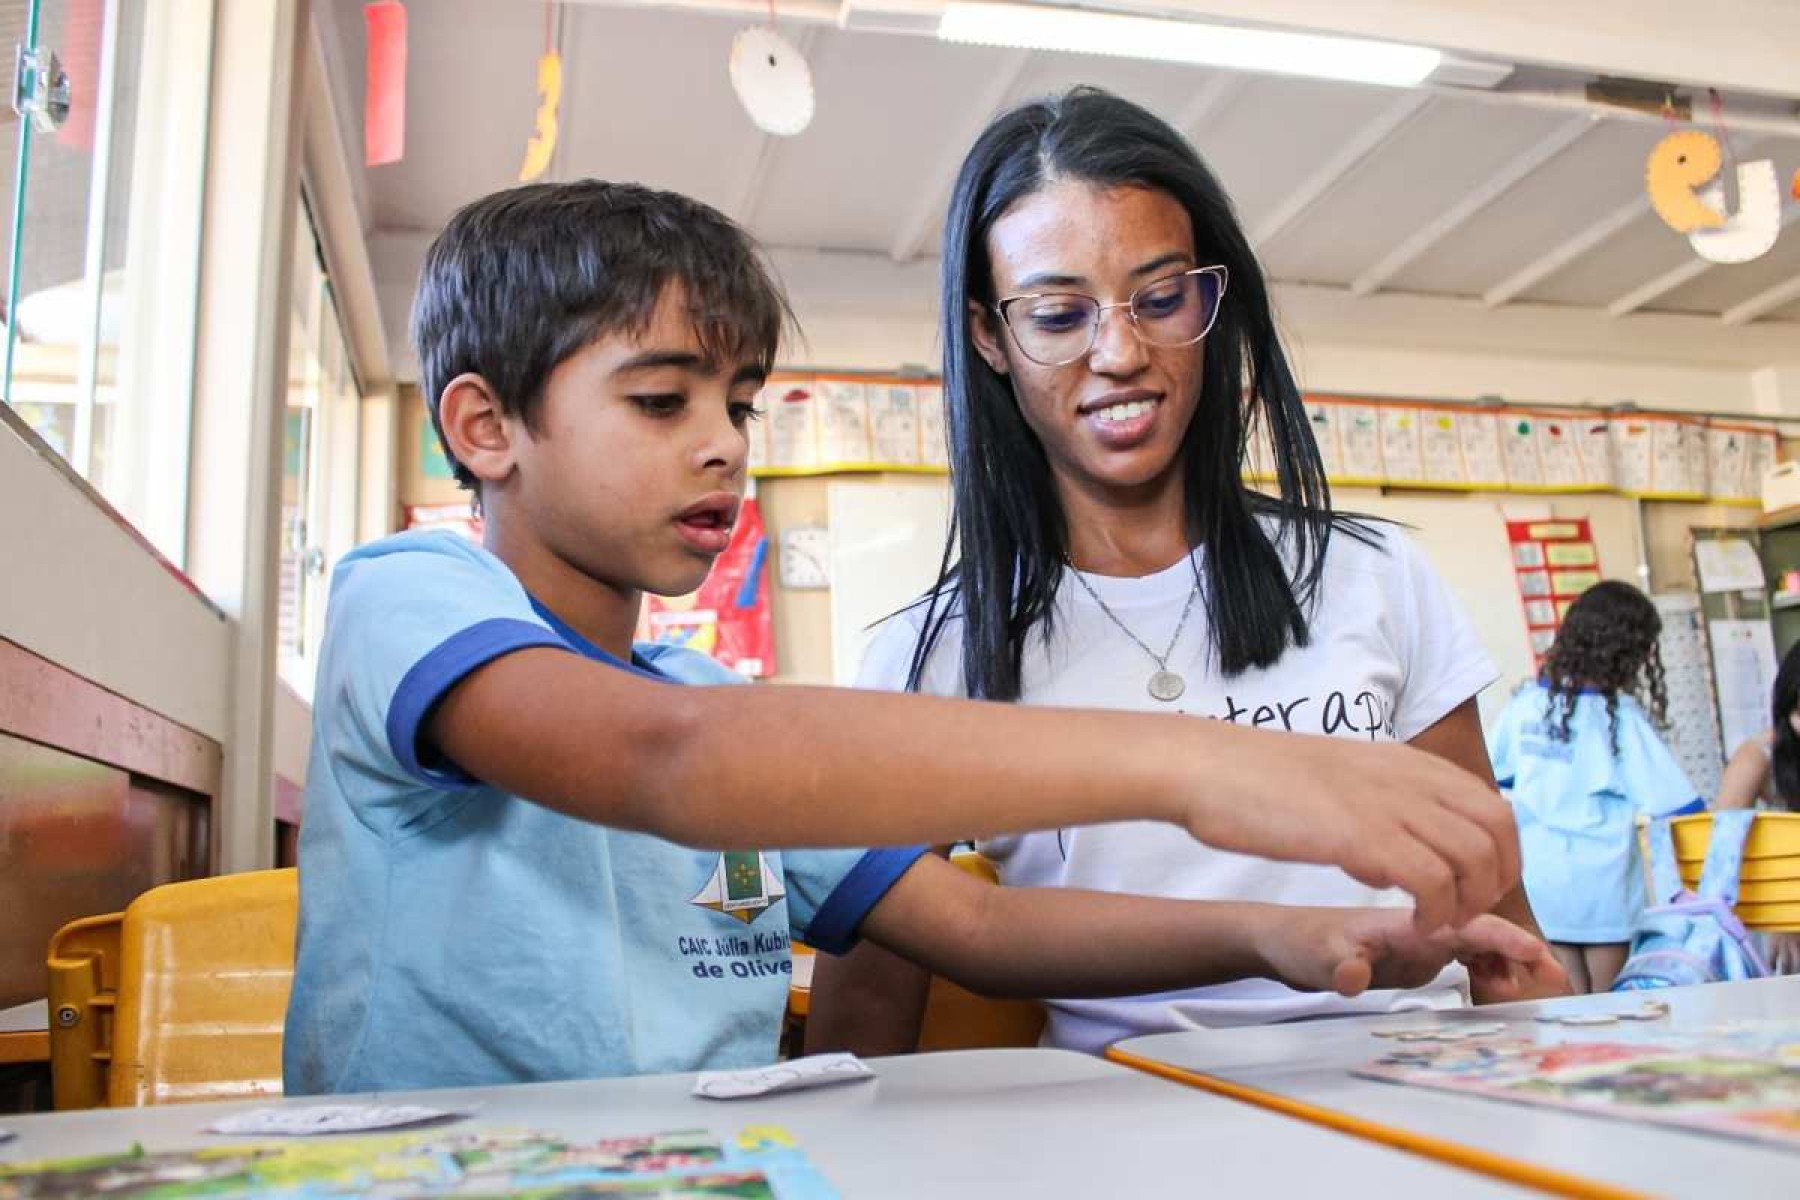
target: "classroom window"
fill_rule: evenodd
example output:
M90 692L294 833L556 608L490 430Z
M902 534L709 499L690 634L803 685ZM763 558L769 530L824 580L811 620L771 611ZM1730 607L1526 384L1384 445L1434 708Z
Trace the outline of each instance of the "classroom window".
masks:
M279 595L280 668L283 679L302 698L310 701L317 643L322 633L326 586L331 565L353 543L361 395L334 295L307 203L297 208L290 308L290 336L283 440L281 565Z
M5 400L43 440L177 566L184 561L194 307L206 81L190 70L194 48L211 35L166 7L118 0L28 0L0 5L0 53L31 46L45 75L52 53L67 79L67 112L23 121L7 104L0 119L0 168L9 196L0 248L5 359L0 375Z

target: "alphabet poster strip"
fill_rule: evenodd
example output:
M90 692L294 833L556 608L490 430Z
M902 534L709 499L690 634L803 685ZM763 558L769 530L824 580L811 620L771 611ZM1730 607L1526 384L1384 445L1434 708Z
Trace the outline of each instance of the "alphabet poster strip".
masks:
M1763 475L1778 462L1779 434L1773 423L1664 413L1308 395L1302 401L1326 476L1333 485L1565 493L1611 491L1640 498L1757 504ZM837 373L782 374L771 379L760 398L765 420L750 430L752 471L759 475L805 475L869 471L942 473L948 462L942 385L937 379ZM1242 473L1247 481L1268 481L1276 477L1276 461L1260 421L1250 432Z

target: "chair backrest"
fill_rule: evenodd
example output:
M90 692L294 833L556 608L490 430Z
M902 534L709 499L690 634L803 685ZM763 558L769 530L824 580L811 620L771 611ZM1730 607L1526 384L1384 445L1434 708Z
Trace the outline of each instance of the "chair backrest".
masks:
M1758 811L1746 837L1734 911L1748 929L1766 932L1800 932L1800 813ZM1680 878L1688 888L1697 890L1711 840L1715 814L1708 813L1676 818L1669 821Z
M918 1050L926 1051L1036 1045L1046 1017L1040 1003L1023 1000L999 1000L982 997L942 977L932 977L920 1033ZM952 855L951 863L997 886L999 877L993 862L973 852Z
M51 948L52 1059L58 1108L103 1104L129 1106L282 1094L281 1051L286 1006L292 978L297 907L297 872L289 869L230 875L160 886L137 897L124 913L76 922L57 933Z
M1691 886L1681 877L1671 825L1665 818L1651 823L1648 832L1652 903L1640 914L1627 958L1611 986L1612 991L1644 990L1765 977L1770 973L1754 938L1732 908L1738 896L1745 847L1757 814L1746 809L1718 813L1710 822L1709 842L1697 885Z
M110 1069L114 1010L119 981L122 912L78 919L63 926L51 939L47 956L48 980L49 1037L53 1104L57 1111L105 1106Z

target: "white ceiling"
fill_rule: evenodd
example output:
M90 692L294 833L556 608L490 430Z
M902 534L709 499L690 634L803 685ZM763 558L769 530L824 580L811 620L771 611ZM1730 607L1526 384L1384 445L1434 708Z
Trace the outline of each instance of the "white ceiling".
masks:
M790 140L755 132L730 90L725 71L731 37L753 17L579 2L559 6L566 81L553 179L590 175L639 181L692 194L737 217L784 261L828 250L852 277L908 306L928 305L944 200L960 157L979 129L1004 105L1083 82L1105 87L1150 107L1190 136L1230 191L1272 279L1296 289L1448 300L1458 312L1562 311L1575 327L1619 321L1623 313L1701 315L1682 327L1707 344L1695 357L1800 360L1800 227L1790 228L1766 257L1742 266L1706 266L1643 202L1643 160L1666 128L1655 122L1473 94L1405 91L1092 57L945 45L932 39L783 21L811 63L819 109L810 129ZM514 181L536 110L534 63L545 42L544 7L535 0L415 0L410 4L407 157L368 172L362 185L380 286L406 289L424 243L459 205ZM345 112L360 113L362 26L359 0L337 0L322 26ZM1773 157L1784 186L1800 165L1800 137L1757 131L1733 136L1741 155Z

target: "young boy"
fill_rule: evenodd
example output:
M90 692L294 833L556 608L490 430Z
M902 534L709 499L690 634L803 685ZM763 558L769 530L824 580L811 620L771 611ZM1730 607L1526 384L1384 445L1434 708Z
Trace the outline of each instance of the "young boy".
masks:
M337 569L320 669L303 844L298 957L285 1043L287 1090L320 1093L687 1070L771 1061L788 983L790 932L829 952L865 936L984 992L1026 995L1143 992L1253 974L1348 991L1429 979L1452 954L1521 984L1555 968L1541 942L1484 912L1519 876L1510 810L1475 778L1425 754L1171 718L1047 710L818 689L705 687L734 677L692 651L630 644L642 594L690 592L726 545L746 478L746 425L787 319L786 305L744 233L707 206L669 193L592 181L520 188L475 203L456 215L427 256L413 318L423 388L459 480L476 490L487 522L484 549L442 534L404 534L355 550ZM902 844L1122 819L1171 820L1221 848L1342 866L1358 878L1411 891L1416 911L1290 909L987 887L920 849L800 850L790 848Z

